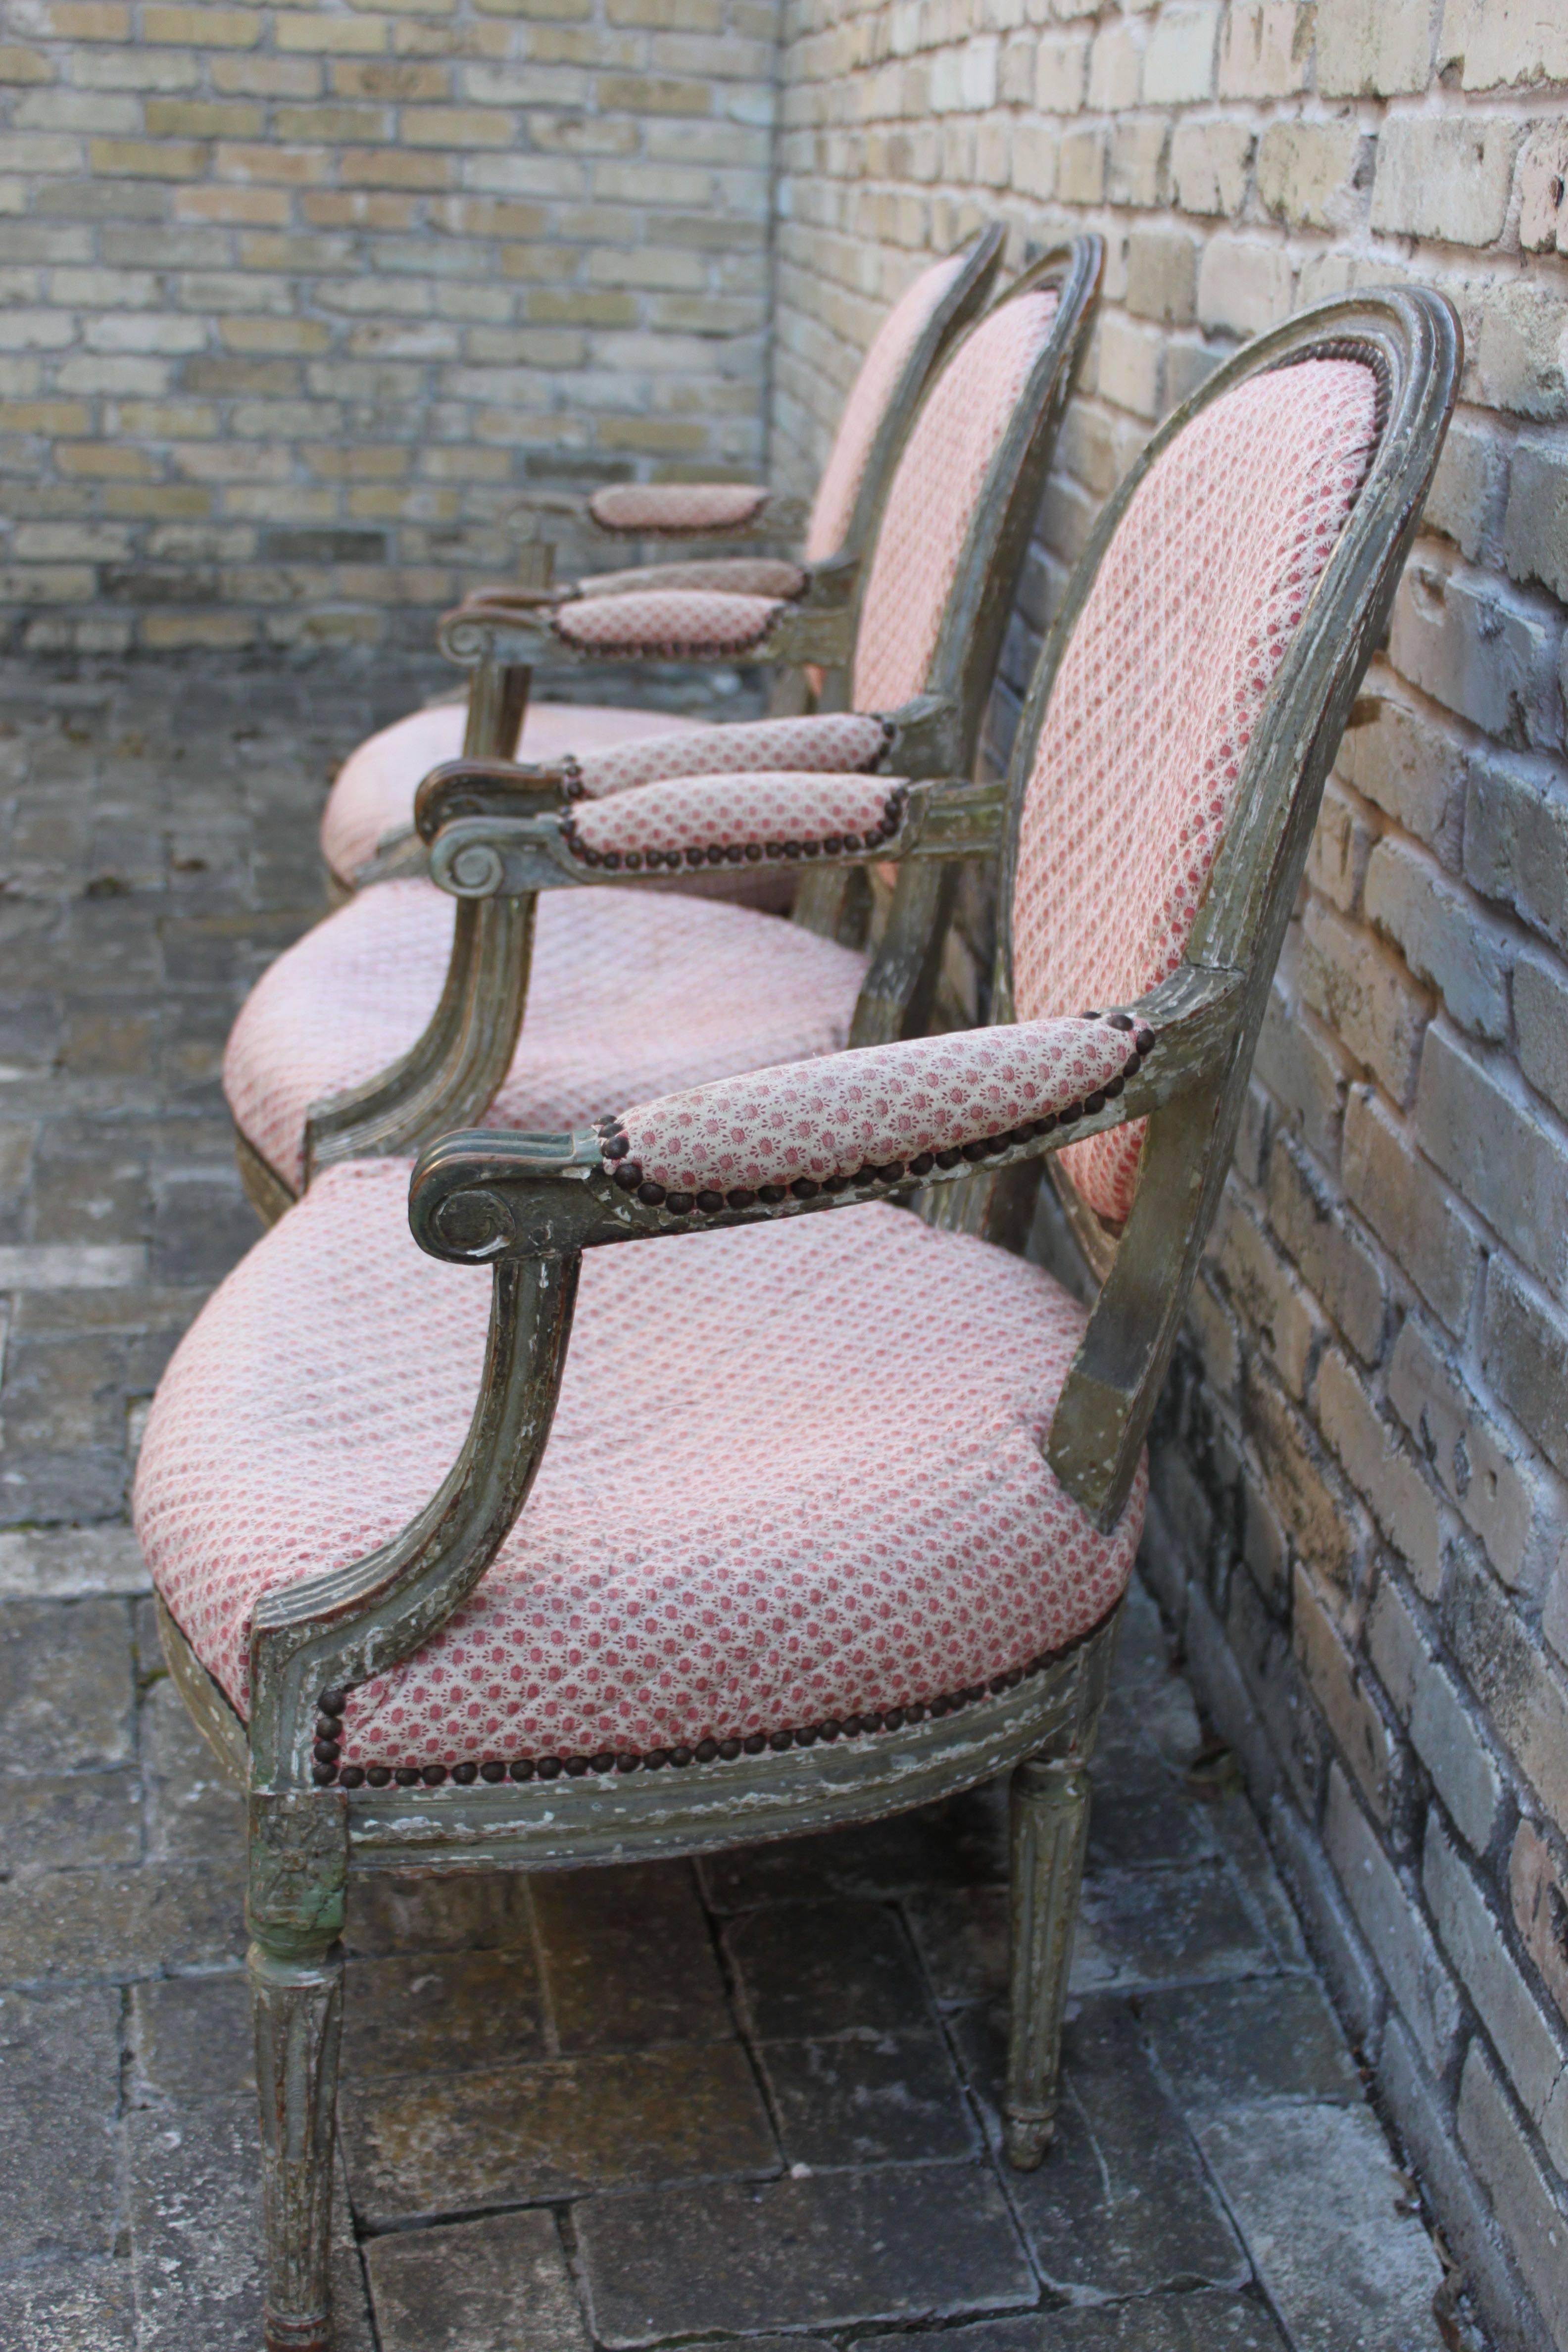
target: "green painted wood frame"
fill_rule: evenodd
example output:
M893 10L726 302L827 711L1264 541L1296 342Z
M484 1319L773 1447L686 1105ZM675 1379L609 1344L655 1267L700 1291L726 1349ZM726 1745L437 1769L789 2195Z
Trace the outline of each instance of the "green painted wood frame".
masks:
M560 827L566 780L560 772L469 757L437 769L419 789L416 823L431 878L458 899L446 984L433 1019L408 1055L372 1080L310 1108L306 1139L307 1174L342 1159L410 1152L448 1128L478 1119L494 1098L511 1063L526 1005L535 908L540 889L607 886L567 854ZM1000 299L1005 303L1042 286L1057 290L1058 312L993 459L954 575L922 694L884 717L891 730L887 757L901 776L972 775L987 703L1060 424L1092 324L1104 257L1100 238L1086 236L1044 254ZM955 871L951 850L933 854L937 825L923 805L905 834L926 838L926 851L903 860L882 936L858 1002L850 1041L858 1045L920 1032L929 1016ZM793 919L818 931L836 933L854 859L805 876ZM294 1197L287 1182L237 1132L237 1152L248 1195L264 1221L272 1223ZM500 640L488 620L473 640L493 655ZM799 626L808 616L792 610L778 627ZM852 630L858 596L838 618Z
M213 1750L248 1791L250 1959L261 2098L269 2352L331 2352L327 2217L342 1968L337 1947L348 1873L555 1867L696 1853L878 1817L1012 1771L1012 2012L1004 2131L1013 2162L1037 2164L1052 2137L1059 2031L1087 1828L1089 1755L1107 1689L1117 1613L1039 1672L1004 1678L959 1712L848 1741L701 1763L672 1774L599 1769L616 1759L575 1759L575 1776L536 1782L347 1790L314 1757L319 1702L412 1654L473 1591L522 1505L549 1439L583 1249L911 1196L907 1180L696 1217L646 1204L605 1176L597 1136L524 1136L479 1130L448 1135L425 1151L411 1181L410 1223L425 1249L451 1263L492 1266L492 1316L479 1398L460 1459L424 1512L377 1553L264 1597L255 1614L250 1654L251 1721L242 1724L166 1614L161 1621L173 1674ZM1117 1099L1027 1145L1001 1140L976 1171L931 1179L913 1197L924 1214L999 1235L1060 1145L1130 1118L1149 1118L1139 1195L1122 1233L1098 1235L1103 1278L1054 1419L1047 1456L1062 1485L1100 1525L1112 1525L1122 1507L1227 1165L1258 1024L1330 766L1369 656L1384 628L1455 398L1461 354L1457 318L1441 297L1396 289L1323 303L1228 360L1160 431L1106 509L1048 637L1016 742L1005 793L963 797L966 848L985 830L1009 885L1024 793L1056 671L1112 531L1148 467L1193 415L1258 371L1310 356L1355 354L1379 373L1384 424L1367 480L1282 662L1246 755L1232 818L1182 966L1130 1011L1157 1042ZM1004 916L993 1020L1010 1019L1011 945Z

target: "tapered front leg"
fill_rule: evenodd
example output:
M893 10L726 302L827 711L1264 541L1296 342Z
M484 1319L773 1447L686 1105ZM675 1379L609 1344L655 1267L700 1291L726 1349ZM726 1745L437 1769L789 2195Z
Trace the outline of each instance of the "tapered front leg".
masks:
M1037 2168L1054 2137L1061 2030L1087 1842L1090 1782L1080 1758L1027 1758L1015 1769L1010 1787L1011 1898L1010 2021L1004 2134L1007 2158L1019 2170Z
M262 2143L263 2230L266 2252L266 2352L331 2352L334 2338L328 2273L337 2072L342 2018L342 1958L336 1949L312 1958L278 1958L254 1941L248 1953Z
M346 1859L346 1812L341 1791L251 1797L248 1977L251 1990L261 2134L267 2352L332 2352L334 2335L328 2272L343 1966L340 1945Z

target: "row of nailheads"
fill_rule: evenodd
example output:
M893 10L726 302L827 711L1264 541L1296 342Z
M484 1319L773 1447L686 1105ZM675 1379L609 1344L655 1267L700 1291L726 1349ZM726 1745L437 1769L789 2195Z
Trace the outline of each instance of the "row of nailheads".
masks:
M819 1181L802 1177L789 1183L693 1192L668 1190L652 1180L644 1180L641 1163L628 1157L631 1143L618 1114L596 1122L603 1155L602 1169L621 1190L635 1191L640 1202L680 1215L746 1209L760 1202L773 1207L787 1198L808 1200L868 1183L896 1184L910 1177L923 1179L937 1167L949 1171L963 1160L972 1164L1023 1146L1084 1117L1095 1116L1123 1091L1126 1077L1136 1075L1157 1040L1153 1030L1137 1026L1133 1045L1121 1074L1085 1098L1000 1134L913 1156L909 1161L864 1166L853 1174L836 1174ZM1134 1030L1133 1018L1122 1012L1103 1016L1091 1011L1080 1016L1087 1019L1104 1018L1118 1030Z
M320 1696L311 1775L317 1786L440 1786L449 1778L457 1784L519 1782L570 1776L705 1764L837 1741L935 1720L991 1696L998 1696L1037 1675L1065 1654L1060 1649L1042 1654L1028 1664L929 1702L825 1720L820 1724L784 1730L635 1752L600 1751L595 1755L463 1762L450 1768L435 1762L422 1767L340 1766L342 1718L348 1693L329 1689Z
M863 835L831 835L820 840L752 842L677 850L637 852L596 851L582 843L575 821L568 812L560 820L562 835L572 856L591 867L634 872L663 866L671 869L769 860L811 858L872 850L894 837L901 822L905 795L900 790L888 796L882 824Z

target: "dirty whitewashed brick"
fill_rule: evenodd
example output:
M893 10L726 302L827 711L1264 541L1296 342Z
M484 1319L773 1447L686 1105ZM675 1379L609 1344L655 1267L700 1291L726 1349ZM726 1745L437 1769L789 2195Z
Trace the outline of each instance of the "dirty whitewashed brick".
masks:
M1423 1916L1417 1895L1394 1867L1361 1811L1339 1766L1331 1767L1324 1840L1363 1933L1378 1959L1392 1995L1432 2074L1441 2074L1458 2050L1463 2014L1456 1986Z
M1568 2042L1542 2011L1505 1944L1500 1924L1488 1908L1475 1876L1435 1820L1428 1824L1422 1881L1441 1938L1474 2002L1513 2087L1559 2173L1568 2172Z
M1449 1188L1416 1150L1408 1131L1383 1102L1374 1087L1352 1087L1346 1097L1341 1175L1347 1196L1445 1323L1456 1333L1464 1328L1482 1262L1479 1240Z
M1435 1496L1412 1457L1399 1443L1396 1432L1380 1418L1370 1396L1347 1360L1333 1350L1324 1356L1315 1382L1314 1402L1320 1426L1354 1486L1366 1501L1423 1597L1435 1601L1441 1586L1441 1522Z
M1436 1788L1457 1827L1475 1853L1484 1854L1497 1826L1504 1796L1503 1778L1452 1675L1434 1660L1419 1674L1410 1709L1409 1727L1412 1744L1431 1774ZM1435 1904L1441 1931L1442 1909Z

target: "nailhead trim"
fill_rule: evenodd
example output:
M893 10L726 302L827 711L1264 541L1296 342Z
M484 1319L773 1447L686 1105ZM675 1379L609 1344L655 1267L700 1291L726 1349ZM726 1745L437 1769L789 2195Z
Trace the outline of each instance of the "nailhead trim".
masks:
M923 1701L785 1729L638 1751L599 1750L594 1754L502 1759L465 1760L451 1768L439 1764L403 1767L318 1765L314 1776L318 1786L341 1785L343 1789L439 1786L448 1779L463 1787L480 1780L489 1784L584 1776L735 1761L741 1758L868 1736L943 1717L1013 1688L1068 1657L1100 1629L1097 1625L1069 1643L980 1683Z
M563 812L559 821L561 832L572 856L590 866L608 872L690 868L746 863L788 861L857 853L874 848L896 835L902 820L905 794L901 790L888 796L883 824L865 835L833 835L818 840L753 842L674 850L638 852L596 851L583 845L571 810Z
M854 1173L729 1190L670 1191L643 1177L642 1164L629 1158L630 1143L620 1114L606 1115L595 1124L602 1150L601 1171L624 1191L635 1191L640 1202L683 1217L695 1212L710 1216L726 1207L736 1212L761 1202L773 1206L789 1196L801 1201L874 1183L888 1187L929 1175L935 1167L950 1171L961 1160L974 1164L1022 1147L1058 1129L1096 1115L1123 1091L1127 1077L1137 1075L1157 1042L1156 1033L1127 1013L1086 1011L1079 1018L1103 1021L1112 1028L1131 1033L1132 1047L1121 1074L1084 1098L1006 1131L916 1155L906 1163L867 1164Z

